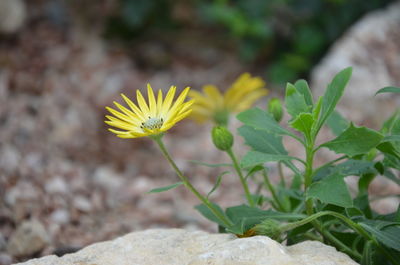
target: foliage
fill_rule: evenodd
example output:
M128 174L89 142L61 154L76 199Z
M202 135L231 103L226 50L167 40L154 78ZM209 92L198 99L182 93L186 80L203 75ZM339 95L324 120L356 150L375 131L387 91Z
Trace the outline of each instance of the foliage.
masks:
M224 149L231 159L233 164L224 164L237 174L242 184L247 203L223 209L209 200L210 195L218 188L226 171L217 178L214 186L208 195L196 209L205 217L219 225L220 231L233 233L240 237L263 235L292 244L309 239L318 240L334 246L362 264L391 265L400 264L400 206L396 212L383 215L376 213L370 206L368 188L373 179L380 175L390 179L394 185L400 185L400 179L396 173L400 168L400 116L398 110L386 121L380 131L354 125L338 114L335 109L351 76L352 68L346 68L336 75L328 86L324 95L315 102L306 81L300 80L293 84L287 83L284 105L291 118L285 127L278 123L271 112L257 108L252 108L240 113L237 117L244 125L237 130L251 150L238 162L231 148ZM284 176L280 169L281 181L276 186L269 181L269 167L273 166L273 161L279 169L286 165L292 172L290 184L286 182L289 176ZM337 158L317 168L314 167L314 157L321 148L327 148L338 154ZM284 137L292 137L305 151L305 157L291 157L283 144ZM324 125L330 125L336 137L324 143L316 144L316 139ZM270 195L260 191L256 193L250 191L247 183L258 177L262 179L263 185ZM348 176L358 176L358 194L351 196L344 178ZM400 92L400 88L391 87L383 89L379 93ZM173 187L169 186L157 191L162 191Z
M180 31L192 28L207 30L211 29L214 35L220 35L230 43L234 43L244 61L268 61L270 65L263 65L267 70L269 80L276 83L282 83L288 80L294 80L308 72L311 66L317 62L327 49L347 28L364 14L370 11L384 6L394 0L353 0L349 1L337 0L302 0L298 1L288 0L203 0L179 1L157 0L120 0L120 6L115 15L109 19L106 36L118 36L130 39L156 30L155 34L159 37L160 31ZM183 13L189 13L190 20L179 18L173 10L184 9ZM207 37L211 34L207 31Z

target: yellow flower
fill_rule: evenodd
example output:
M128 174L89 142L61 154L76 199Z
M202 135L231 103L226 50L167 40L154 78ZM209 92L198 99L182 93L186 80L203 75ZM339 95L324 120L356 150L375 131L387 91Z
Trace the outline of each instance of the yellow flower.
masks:
M114 103L121 112L109 107L105 108L115 116L105 115L108 120L104 122L109 125L123 130L108 129L119 137L124 138L134 138L146 136L159 135L169 129L181 120L190 114L192 110L190 107L194 103L194 99L184 103L184 101L190 89L189 86L181 93L173 104L173 101L176 90L176 86L171 86L164 100L163 99L162 90L158 90L157 101L150 85L149 83L147 87L148 99L148 105L146 102L140 91L137 89L137 98L138 106L132 102L129 98L122 94L121 95L129 107L130 109L127 108L114 101Z
M196 91L190 91L188 96L196 100L193 106L193 111L190 117L199 122L203 122L212 119L218 124L226 124L230 113L234 113L242 111L250 107L258 99L268 94L268 90L264 88L266 83L259 77L252 77L249 73L245 73L240 76L226 92L222 95L216 86L212 85L207 85L203 87L203 93Z

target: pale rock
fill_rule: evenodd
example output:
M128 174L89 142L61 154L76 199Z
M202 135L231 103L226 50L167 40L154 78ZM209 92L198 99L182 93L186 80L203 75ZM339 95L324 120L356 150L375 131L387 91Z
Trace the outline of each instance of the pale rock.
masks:
M69 189L67 184L63 178L58 176L56 177L55 177L46 182L45 187L45 191L50 194L52 194L59 193L64 194L68 193Z
M3 235L3 234L0 233L0 252L5 250L7 245L6 241Z
M153 229L140 232L134 232L114 240L91 245L78 252L60 257L50 256L28 261L18 265L73 265L77 264L84 265L94 264L99 265L179 265L296 265L357 265L348 256L335 250L333 247L327 246L319 242L308 241L287 247L280 244L267 237L260 236L239 239L230 234L211 234L199 231L188 231L180 229Z
M12 264L12 257L9 255L5 253L0 253L0 264L3 265L8 265Z
M13 173L18 167L21 161L21 155L20 153L14 146L10 145L4 145L4 147L0 149L0 168L5 171L3 172L9 173Z
M5 201L8 205L13 206L19 201L32 201L37 200L40 196L39 192L35 186L31 182L25 181L19 181L16 186L13 187L6 192L5 197Z
M394 110L399 103L397 97L393 97L393 94L374 96L378 89L388 86L400 86L400 42L398 41L400 37L400 0L385 9L374 11L365 16L351 27L332 47L328 53L314 69L311 74L311 87L317 96L322 95L333 76L346 67L353 66L353 74L339 105L342 113L353 121L360 123L367 119L375 125L380 126L382 118L382 113L389 113Z
M90 201L85 197L81 195L77 195L79 196L74 197L73 202L73 206L77 209L83 212L90 212L92 209L92 205Z
M27 15L25 2L22 0L0 0L0 32L9 34L14 33L20 29L23 25L26 19Z
M7 248L7 252L13 256L18 257L24 257L32 255L39 252L47 246L49 242L49 238L47 233L43 225L38 221L34 220L23 222L16 230L9 240Z
M110 168L105 166L97 168L93 175L93 182L106 190L111 192L116 190L122 187L124 183L124 181L123 177Z
M54 222L58 224L65 224L69 223L70 219L70 215L68 211L64 209L57 209L50 215L50 219Z

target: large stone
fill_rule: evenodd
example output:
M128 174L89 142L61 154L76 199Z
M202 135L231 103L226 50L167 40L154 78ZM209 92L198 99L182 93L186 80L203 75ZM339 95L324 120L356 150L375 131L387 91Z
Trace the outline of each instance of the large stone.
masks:
M16 257L25 257L30 256L41 251L44 247L48 245L49 241L48 235L44 227L40 222L36 220L26 221L19 226L12 236L8 244L7 248L7 252L12 255Z
M327 246L319 242L308 241L291 246L286 247L267 237L260 236L239 239L232 235L226 234L213 234L197 231L191 232L180 229L154 229L129 234L111 241L94 244L83 249L77 253L64 255L63 257L49 256L28 261L18 265L90 265L94 264L99 265L190 265L315 265L357 265L346 255L336 251L333 247Z
M384 9L375 11L368 14L351 27L332 47L328 53L314 69L311 74L311 84L314 91L318 96L322 95L334 75L346 67L353 66L353 74L348 86L346 89L340 105L341 112L359 124L367 120L378 128L382 121L382 115L387 116L399 105L398 97L393 97L393 94L374 96L378 89L388 86L400 86L400 0Z

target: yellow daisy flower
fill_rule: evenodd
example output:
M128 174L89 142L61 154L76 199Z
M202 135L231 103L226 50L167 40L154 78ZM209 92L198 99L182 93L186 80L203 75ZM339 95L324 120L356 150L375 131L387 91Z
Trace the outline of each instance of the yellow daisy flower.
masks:
M148 99L148 105L146 102L140 91L137 89L137 98L138 106L132 102L129 98L122 94L121 95L124 100L130 109L129 109L114 101L113 102L120 111L107 107L105 108L115 116L107 115L105 116L109 120L104 122L109 125L123 130L108 129L121 138L134 138L146 136L156 136L168 130L178 122L190 114L192 110L190 107L194 102L194 100L184 102L190 88L186 87L173 104L173 101L176 90L176 86L171 86L164 100L161 89L158 91L157 100L149 83L147 87Z
M190 91L188 96L196 100L193 106L193 111L190 117L199 122L203 122L212 119L218 124L222 124L224 125L228 122L229 114L232 113L240 112L248 108L258 99L268 94L268 90L264 88L266 83L259 77L252 77L249 73L245 73L240 76L226 92L223 95L215 85L207 85L203 87L203 93L196 91Z

